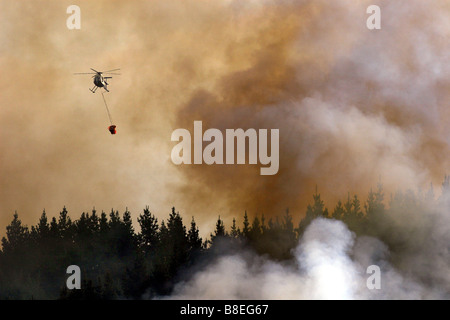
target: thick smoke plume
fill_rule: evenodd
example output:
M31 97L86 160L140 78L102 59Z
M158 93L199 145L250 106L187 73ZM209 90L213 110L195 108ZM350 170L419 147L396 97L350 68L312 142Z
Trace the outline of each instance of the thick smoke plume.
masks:
M381 2L383 22L381 31L371 32L365 26L365 9L370 2L349 3L345 1L299 1L275 8L268 6L261 10L271 14L261 16L251 36L229 46L231 60L240 53L241 48L251 44L260 47L238 60L245 65L220 77L212 88L199 89L181 109L178 115L179 126L191 128L193 120L202 119L205 127L221 128L280 128L280 172L274 177L259 177L255 167L192 166L180 170L190 178L184 191L200 206L204 205L206 198L210 199L209 207L217 206L216 199L225 197L229 206L236 211L243 207L249 210L267 215L278 214L286 207L303 210L307 195L312 193L316 185L334 200L345 197L347 191L366 192L380 180L390 192L403 188L419 188L441 180L447 168L449 151L447 140L446 118L449 94L449 52L444 43L450 32L446 21L449 7L438 1L429 7L419 1Z
M449 166L448 129L449 73L449 6L447 1L378 1L382 11L382 30L371 31L366 28L367 8L372 2L309 0L287 1L101 1L79 1L82 17L80 30L67 30L66 25L68 1L30 1L24 2L0 1L0 66L3 75L0 81L0 180L1 226L9 222L15 209L28 225L46 208L51 217L65 205L73 212L127 208L135 215L148 203L154 213L164 216L173 205L188 217L195 215L202 229L211 229L218 213L223 217L240 216L244 210L268 216L278 214L287 207L301 214L316 185L332 201L345 196L348 191L365 193L380 180L387 191L427 186L441 181ZM193 120L202 120L205 128L280 128L280 171L276 176L263 177L258 174L259 166L175 166L170 162L171 132L178 128L192 129ZM108 122L101 98L88 92L92 80L71 73L89 71L90 67L101 70L122 68L122 75L111 79L111 93L106 96L118 134L112 138L106 130Z
M441 229L437 235L430 239L418 250L413 252L404 252L399 256L394 256L383 242L375 238L367 236L356 237L342 221L319 218L311 223L294 252L295 261L289 264L270 261L249 251L221 256L201 270L195 273L190 280L178 283L170 299L346 299L448 299L450 295L450 279L448 273L450 258L448 249L449 237L449 216L437 214L437 217L427 217L437 223L445 223L443 228L433 224L432 232ZM368 267L376 265L380 268L380 288L369 287L367 283L373 272L367 273ZM397 266L391 265L394 260Z

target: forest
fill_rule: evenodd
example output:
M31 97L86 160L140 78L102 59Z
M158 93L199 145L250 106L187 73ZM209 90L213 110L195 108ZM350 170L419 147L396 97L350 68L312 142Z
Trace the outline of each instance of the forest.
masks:
M362 200L357 196L350 194L331 209L327 209L317 188L305 212L296 217L287 210L275 218L266 219L262 214L250 218L247 212L243 211L242 224L238 225L235 218L228 229L219 215L215 228L207 239L202 239L194 217L186 223L179 212L172 208L167 219L160 222L147 206L137 218L139 232L135 231L129 210L120 214L116 211L98 213L94 208L91 213L83 212L80 217L73 220L64 206L58 216L49 219L44 209L36 225L29 227L22 223L16 211L11 222L7 227L0 254L0 299L86 299L90 300L135 299L148 299L170 295L176 283L189 277L191 268L199 268L218 256L245 248L276 261L289 261L292 257L292 252L308 225L317 217L341 220L356 234L375 236L383 241L391 251L413 249L414 244L409 235L413 232L420 232L413 227L395 228L412 217L426 220L428 212L445 205L445 195L450 193L449 179L446 175L442 188L442 195L436 199L432 187L426 192L398 192L387 197L381 185L369 192L366 199ZM74 263L81 268L82 285L80 290L67 290L66 285L66 268Z

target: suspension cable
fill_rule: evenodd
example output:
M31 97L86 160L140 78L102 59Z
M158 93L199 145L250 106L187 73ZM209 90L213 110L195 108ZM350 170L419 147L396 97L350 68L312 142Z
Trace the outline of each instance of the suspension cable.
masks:
M105 105L109 120L111 124L112 126L113 124L112 119L110 113L107 103L104 96L104 95L103 91L102 94L103 100Z

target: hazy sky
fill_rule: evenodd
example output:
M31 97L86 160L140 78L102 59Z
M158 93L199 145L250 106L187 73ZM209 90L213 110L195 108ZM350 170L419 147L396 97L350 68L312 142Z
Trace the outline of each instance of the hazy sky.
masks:
M0 0L0 222L0 235L16 209L25 224L35 225L44 207L49 216L56 216L65 204L73 218L94 208L108 212L113 208L123 212L127 206L135 219L146 205L161 219L166 219L173 205L189 223L192 215L207 232L212 231L217 216L242 218L244 210L269 216L281 214L287 206L296 214L303 214L316 185L331 207L335 200L354 192L365 197L370 188L382 181L388 192L439 184L449 171L450 31L450 2L442 0L377 1L382 11L382 29L373 31L366 28L366 8L374 1L236 1L61 1L22 1ZM178 128L193 130L193 120L202 120L204 129L251 128L280 129L280 170L276 176L260 176L259 165L175 166L169 155L175 143L170 140L172 131ZM118 133L113 137L107 130L109 123L100 92L91 94L92 78L74 72L89 72L89 68L100 70L121 68L121 75L110 80L110 93L105 94ZM81 30L68 30L66 7L76 3L81 9Z

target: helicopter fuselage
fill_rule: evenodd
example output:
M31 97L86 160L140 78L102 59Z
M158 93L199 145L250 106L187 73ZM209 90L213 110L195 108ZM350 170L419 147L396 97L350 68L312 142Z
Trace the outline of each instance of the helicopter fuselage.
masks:
M99 75L101 74L96 74L94 77L93 83L98 87L103 87L108 84L106 82L103 77L103 76Z
M97 70L90 68L94 72L84 73L75 73L76 75L83 74L95 74L91 77L93 78L94 87L88 89L93 93L95 93L98 88L104 88L105 91L109 92L108 88L107 90L108 83L107 81L113 77L109 76L103 76L103 74L114 75L121 75L118 73L114 73L114 71L117 71L121 69L115 69L102 72L96 71Z

